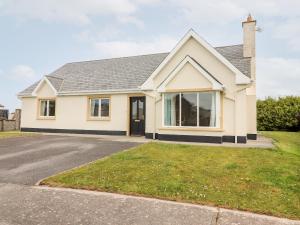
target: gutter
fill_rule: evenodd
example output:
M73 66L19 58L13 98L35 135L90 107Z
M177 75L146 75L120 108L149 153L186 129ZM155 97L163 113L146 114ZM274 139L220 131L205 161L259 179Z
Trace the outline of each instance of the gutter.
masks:
M135 93L139 93L143 91L140 89L110 89L112 90L107 90L101 91L97 90L85 91L79 91L61 92L57 92L56 96L66 96L91 95L111 94L122 94ZM37 97L31 94L27 94L29 95L18 95L16 96L20 98L25 97Z

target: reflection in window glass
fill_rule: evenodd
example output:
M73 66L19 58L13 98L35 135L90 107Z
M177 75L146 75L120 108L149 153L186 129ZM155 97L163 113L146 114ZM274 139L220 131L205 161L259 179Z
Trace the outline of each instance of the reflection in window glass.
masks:
M215 127L216 125L216 93L212 92L202 92L204 93L199 93L199 126Z
M90 110L92 118L93 117L98 117L99 115L99 99L91 99L91 110Z
M47 100L41 100L40 103L40 116L47 116Z
M49 102L49 116L55 116L55 101L53 100L49 100L48 104Z
M179 106L180 102L179 99L180 95L176 93L177 94L173 94L173 93L171 94L165 94L164 97L164 124L167 126L179 126Z
M108 117L109 115L109 99L101 99L101 117Z
M133 99L132 102L132 117L130 117L134 120L137 120L138 118L138 100L137 99Z
M142 120L144 120L144 102L141 98L139 101L138 111L139 111L138 117L140 117L137 119Z
M164 94L164 126L175 126L208 127L217 127L217 114L218 116L217 107L217 101L219 105L220 101L218 96L218 92L188 92L184 93L174 93L170 94L168 93Z
M50 116L54 117L55 115L55 100L40 100L40 116Z
M197 126L197 93L183 93L181 96L181 126Z

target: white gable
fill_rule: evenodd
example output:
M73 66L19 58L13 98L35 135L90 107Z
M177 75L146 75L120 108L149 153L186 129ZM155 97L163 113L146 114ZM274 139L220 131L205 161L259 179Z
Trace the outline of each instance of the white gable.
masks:
M174 89L201 89L222 90L224 86L219 82L203 68L188 55L176 68L164 81L158 88L158 92L163 92Z
M153 80L163 69L173 58L181 48L184 45L192 38L196 40L196 42L202 46L209 52L227 68L235 75L235 84L247 84L251 82L249 78L241 72L224 57L218 52L209 44L197 34L192 30L190 30L181 40L159 66L146 81L142 86L141 88L145 90L152 89L154 88L154 84Z
M45 76L39 83L32 93L33 96L37 96L48 97L55 96L57 95L57 91L56 90L51 83Z

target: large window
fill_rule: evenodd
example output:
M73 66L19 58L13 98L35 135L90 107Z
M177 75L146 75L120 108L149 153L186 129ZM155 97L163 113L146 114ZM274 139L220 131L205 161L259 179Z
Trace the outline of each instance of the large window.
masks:
M109 118L110 114L110 108L109 110L110 104L110 99L108 98L90 98L90 108L89 113L90 111L90 117L93 118L100 118L106 119L104 118Z
M167 126L195 127L218 127L219 123L218 118L219 118L220 100L220 92L186 92L184 93L168 93L164 94L164 125Z
M42 99L44 100L40 100L40 109L39 116L42 117L55 117L55 100L47 99Z

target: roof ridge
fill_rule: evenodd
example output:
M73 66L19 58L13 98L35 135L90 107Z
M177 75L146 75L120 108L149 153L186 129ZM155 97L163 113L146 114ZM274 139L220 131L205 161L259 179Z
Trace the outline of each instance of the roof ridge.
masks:
M64 80L64 78L57 77L52 75L46 75L44 76L49 77L59 79Z
M216 48L221 48L228 47L239 46L243 46L243 44L236 44L232 45L219 46L213 47Z
M131 58L135 57L148 56L154 55L165 54L169 54L169 52L161 52L159 53L144 54L138 55L129 56L115 57L111 58L97 59L91 60L77 61L66 63L65 66L66 64L81 63L87 62L102 61L116 59Z
M101 61L117 59L131 58L136 57L147 56L163 54L168 54L171 52L160 52L156 53L144 54L128 56L114 57L110 58L96 59L88 60L78 61L68 62L64 64L64 65L76 63L93 62L97 61ZM237 46L243 46L243 44L233 44L235 45L218 46L214 47L213 45L213 48L221 48ZM46 76L51 76L49 75L48 75Z

